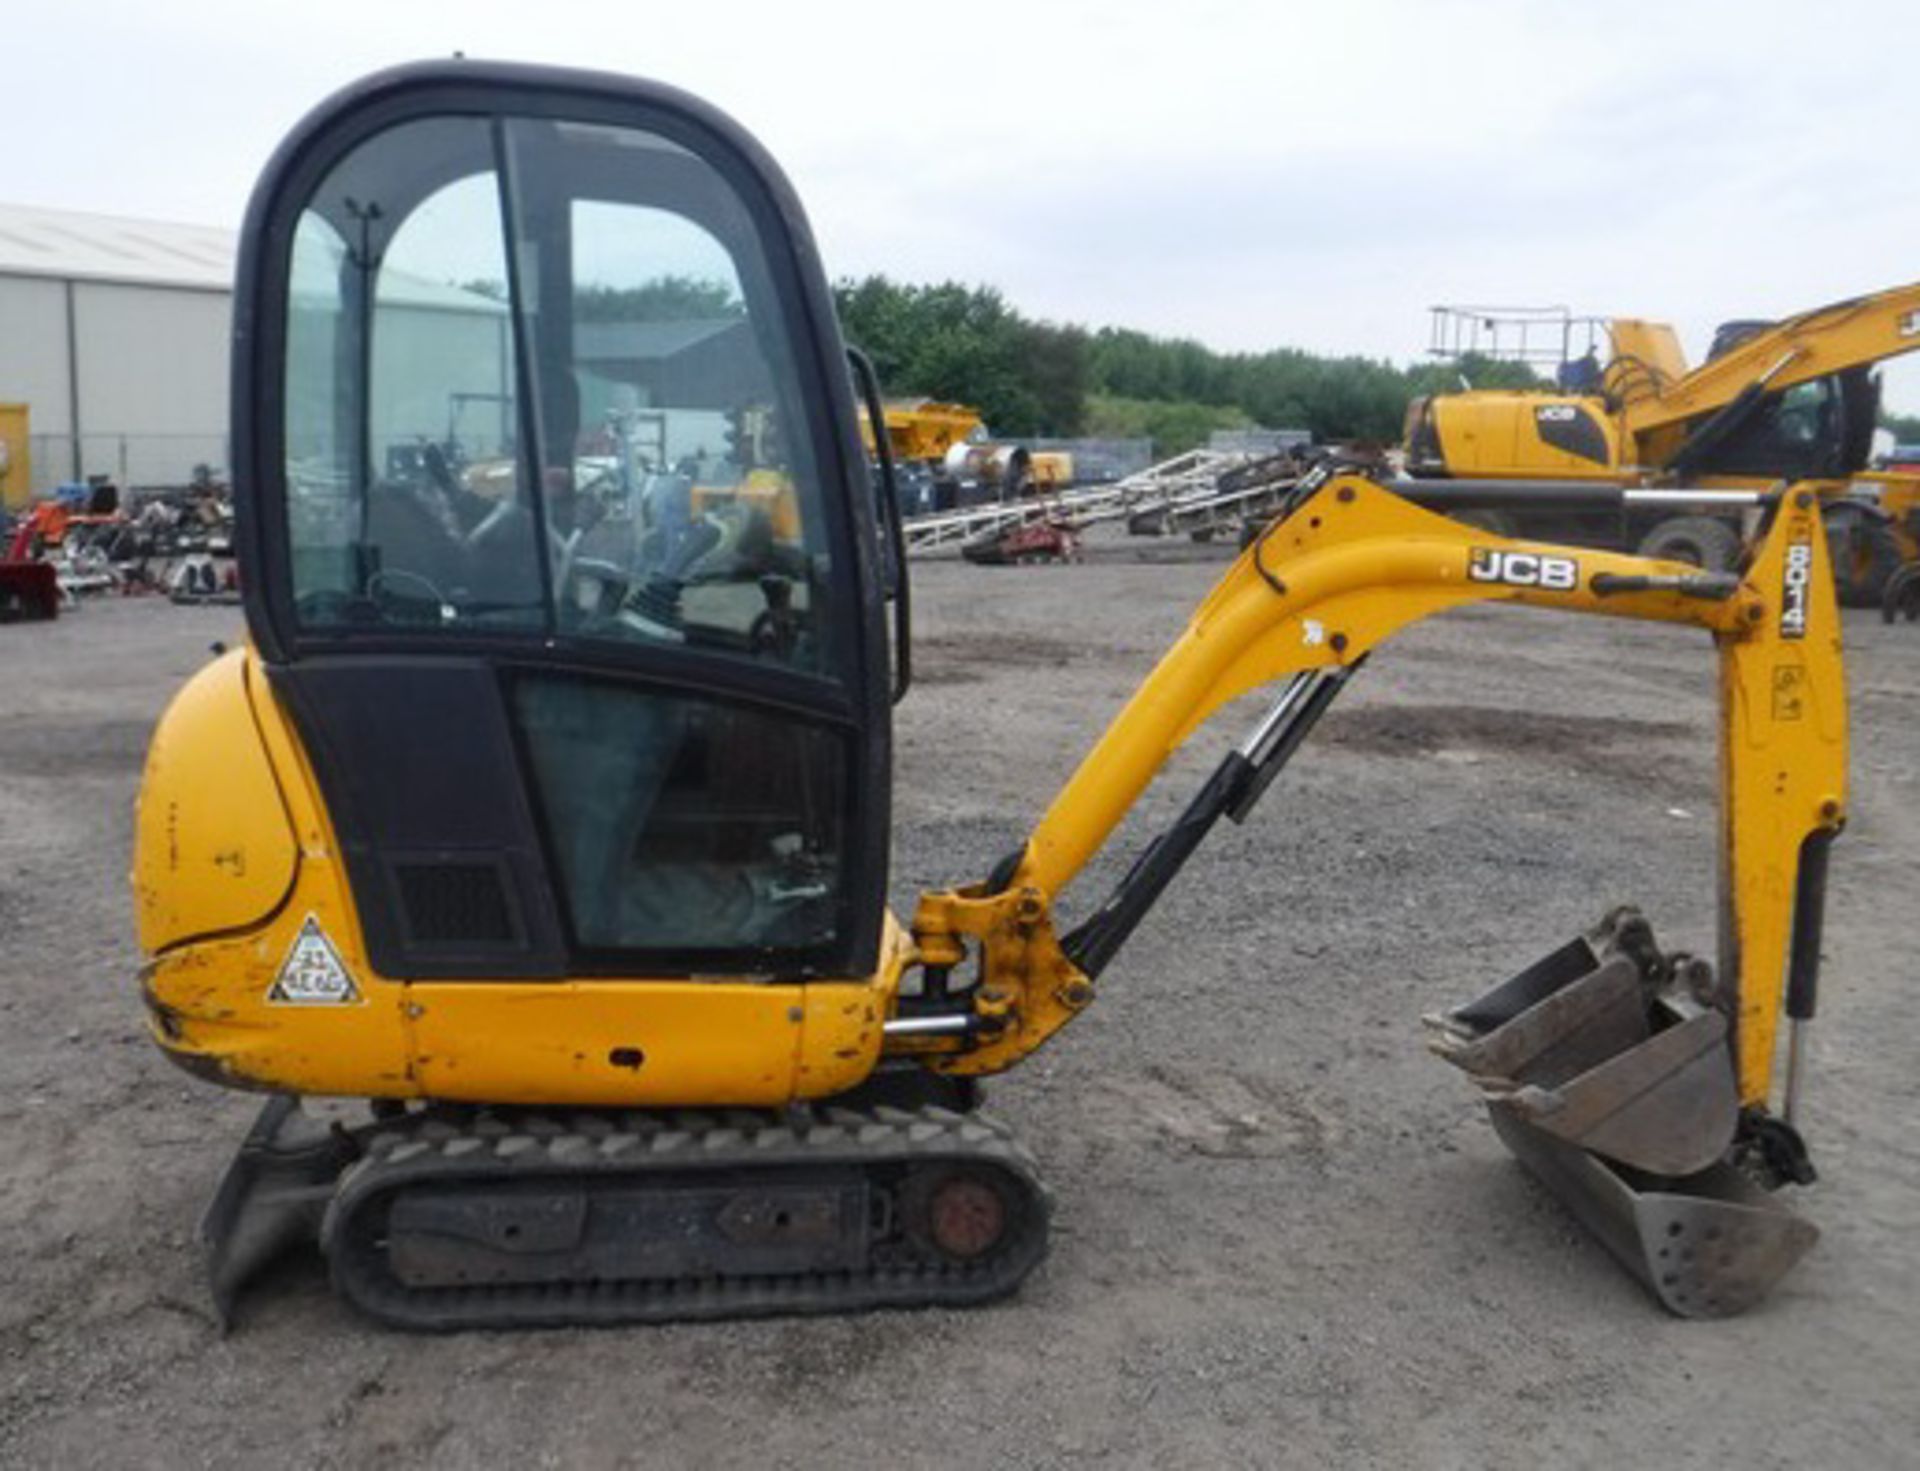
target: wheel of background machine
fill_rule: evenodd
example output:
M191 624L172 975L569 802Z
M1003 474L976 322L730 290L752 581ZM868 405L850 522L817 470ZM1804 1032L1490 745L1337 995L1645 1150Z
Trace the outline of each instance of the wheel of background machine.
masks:
M1887 582L1882 601L1882 615L1885 622L1892 623L1902 618L1909 622L1920 621L1920 561L1902 566Z
M1712 517L1675 517L1654 527L1638 545L1638 554L1644 557L1685 562L1709 572L1731 571L1738 559L1741 544L1739 535L1731 525Z
M1888 523L1860 507L1837 502L1828 505L1824 516L1837 597L1844 607L1880 607L1890 581L1903 564L1900 548Z

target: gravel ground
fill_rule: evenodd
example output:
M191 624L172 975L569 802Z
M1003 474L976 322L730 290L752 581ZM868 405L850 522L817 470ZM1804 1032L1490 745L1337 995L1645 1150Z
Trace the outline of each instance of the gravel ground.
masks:
M1920 1152L1906 1126L1920 1102L1911 993L1920 763L1920 632L1849 615L1855 737L1853 825L1835 853L1825 995L1804 1122L1824 1179L1799 1202L1826 1234L1765 1307L1737 1321L1689 1324L1665 1317L1501 1150L1459 1076L1423 1053L1418 1015L1481 990L1630 899L1675 943L1710 946L1713 844L1712 657L1701 635L1507 610L1469 611L1412 631L1380 653L1248 824L1216 833L1110 972L1098 1007L990 1095L1045 1160L1057 1198L1055 1251L1014 1302L987 1310L659 1329L415 1338L374 1330L330 1298L317 1262L293 1259L256 1289L233 1336L215 1331L197 1273L196 1216L258 1102L190 1082L144 1042L125 873L139 760L167 695L239 621L233 612L127 602L0 634L0 1122L10 1161L0 1194L0 1466L191 1466L1263 1465L1420 1467L1913 1465L1920 1438ZM1108 538L1075 567L924 566L916 582L920 685L901 711L895 896L982 874L1020 835L1219 570L1224 552ZM1142 840L1176 811L1252 713L1229 710L1180 755L1066 907L1083 914Z

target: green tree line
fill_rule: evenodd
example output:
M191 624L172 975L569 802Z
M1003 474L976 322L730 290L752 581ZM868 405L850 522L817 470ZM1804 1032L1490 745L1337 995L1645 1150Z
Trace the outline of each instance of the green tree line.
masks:
M1478 360L1404 367L1360 356L1327 357L1287 347L1256 353L1221 353L1189 339L1164 338L1125 328L1087 328L1035 320L1020 313L994 288L957 284L911 285L876 275L839 282L834 292L847 339L870 353L889 394L944 399L976 406L995 433L1014 437L1087 434L1152 437L1161 454L1174 454L1203 441L1213 429L1258 426L1309 429L1318 441L1395 442L1411 396L1459 388L1463 377L1477 387L1532 386L1539 381L1525 365Z
M1473 387L1535 387L1539 381L1526 366L1476 358L1403 367L1359 355L1324 356L1288 347L1253 353L1222 353L1190 339L1160 337L1127 328L1064 325L1026 317L993 288L953 282L915 286L873 275L836 284L835 298L847 339L870 354L889 394L960 402L977 408L997 435L1150 437L1161 454L1176 454L1203 442L1213 430L1257 426L1310 430L1318 442L1392 443L1399 438L1408 400L1417 395ZM578 318L593 321L656 321L739 316L745 305L726 283L666 275L638 286L583 285L575 299ZM469 281L466 289L504 300L504 282Z
M1920 415L1907 415L1890 413L1883 411L1880 417L1880 425L1892 433L1897 443L1904 445L1920 442Z

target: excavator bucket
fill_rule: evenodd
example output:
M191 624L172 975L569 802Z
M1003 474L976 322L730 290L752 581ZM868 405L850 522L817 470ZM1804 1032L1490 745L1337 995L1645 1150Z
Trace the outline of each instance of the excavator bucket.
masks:
M1725 1015L1697 999L1703 967L1698 962L1674 963L1661 955L1643 918L1624 910L1467 1005L1429 1019L1432 1050L1468 1073L1485 1094L1496 1131L1512 1151L1669 1310L1686 1317L1729 1317L1758 1302L1818 1237L1816 1229L1774 1202L1727 1159L1739 1121L1739 1104Z

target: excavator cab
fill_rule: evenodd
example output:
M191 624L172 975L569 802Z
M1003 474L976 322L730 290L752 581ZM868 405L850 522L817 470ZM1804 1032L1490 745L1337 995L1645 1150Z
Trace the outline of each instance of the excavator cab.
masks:
M454 63L387 72L334 99L285 144L258 188L243 240L234 418L248 626L275 693L292 714L342 846L372 967L384 976L529 978L613 974L868 975L878 962L889 813L889 655L880 531L894 501L875 494L855 425L849 365L804 218L777 166L733 123L691 97L631 79Z

